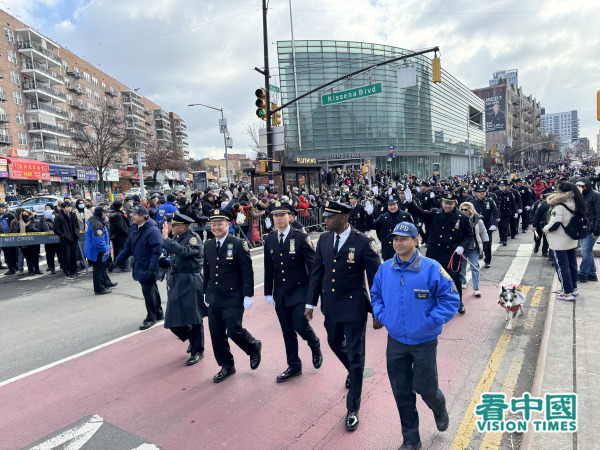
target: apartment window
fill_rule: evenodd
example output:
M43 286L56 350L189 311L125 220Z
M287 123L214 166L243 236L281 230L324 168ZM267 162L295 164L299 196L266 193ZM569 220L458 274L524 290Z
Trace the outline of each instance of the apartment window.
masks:
M93 104L88 102L87 104L87 108L88 110L92 110L94 109L94 105Z
M65 77L65 84L68 90L69 89L71 88L71 83L70 79L69 79Z
M18 135L19 145L27 145L27 133L23 132L18 132Z
M84 103L82 99L78 99L78 105L82 110L84 107Z
M84 73L84 77L85 81L89 83L90 81L90 77L89 73L85 72Z
M93 77L92 76L92 81L93 85L97 87L99 86L99 82L97 78Z
M103 91L106 91L107 86L105 82L100 83L102 84L102 87Z
M68 94L66 96L67 102L69 105L73 105L73 99L72 95Z
M108 99L105 95L104 97L104 103L107 104L108 104Z
M76 76L80 76L80 71L78 67L74 67L73 71Z
M8 58L9 62L13 63L13 64L17 65L17 54L14 50L8 49Z
M12 70L11 69L10 74L11 82L17 85L21 84L20 83L20 78L19 73Z
M5 36L7 41L13 43L15 42L14 33L14 31L9 29L5 27Z
M14 91L13 92L13 97L15 104L22 105L22 95L20 92Z
M16 118L17 124L25 126L25 117L23 113L19 112L16 113Z
M94 97L97 102L100 102L100 98L101 98L99 93L95 91L94 92Z
M93 97L92 95L92 91L91 89L86 87L85 89L86 95L87 97L91 99Z
M66 60L62 60L63 69L64 69L66 73L69 69L69 65L67 61Z

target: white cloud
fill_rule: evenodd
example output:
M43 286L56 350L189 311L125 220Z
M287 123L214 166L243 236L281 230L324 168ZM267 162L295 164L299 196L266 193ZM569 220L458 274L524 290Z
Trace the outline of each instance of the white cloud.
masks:
M204 154L221 156L222 137L216 126L221 113L199 107L189 108L188 103L202 103L224 109L235 145L234 152L245 151L251 143L243 133L246 123L256 123L253 91L264 83L263 77L252 69L263 66L261 0L196 1L176 0L78 0L68 7L59 0L0 0L18 10L33 25L42 24L40 31L129 85L141 88L140 92L165 108L181 115L187 121L191 151L197 156ZM600 6L584 0L517 1L508 0L500 4L455 0L293 0L295 39L311 39L363 41L413 49L441 46L442 66L470 88L485 87L495 70L517 68L524 92L538 98L549 113L577 109L581 120L581 134L594 142L598 127L595 116L595 92L600 86L597 76L599 63L593 59L600 53L600 40L597 36L597 19ZM276 41L290 39L288 2L271 0L269 15L270 67L277 67Z

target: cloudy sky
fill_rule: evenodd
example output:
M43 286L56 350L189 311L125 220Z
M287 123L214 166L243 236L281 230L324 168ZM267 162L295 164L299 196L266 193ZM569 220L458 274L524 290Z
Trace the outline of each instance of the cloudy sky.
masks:
M197 107L188 107L188 103L201 103L225 109L236 152L247 152L251 141L243 133L248 124L256 125L254 89L263 85L263 78L252 68L263 66L261 0L0 0L0 7L121 81L165 108L181 115L188 124L190 150L195 157L223 157L223 140L218 131L219 112ZM385 44L413 50L440 46L443 67L470 88L486 87L493 72L502 69L519 69L519 82L525 93L539 99L548 113L578 109L581 125L580 136L589 138L594 149L599 126L596 117L596 92L600 87L600 2L585 0L506 0L502 2L479 2L463 0L292 0L295 39L349 40ZM270 67L277 68L275 41L290 39L289 0L269 0Z

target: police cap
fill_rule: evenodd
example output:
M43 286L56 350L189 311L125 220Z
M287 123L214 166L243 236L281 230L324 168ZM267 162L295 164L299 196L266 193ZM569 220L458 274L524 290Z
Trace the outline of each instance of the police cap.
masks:
M276 201L276 202L271 204L268 209L268 212L272 214L277 214L290 213L292 212L292 208L290 204L286 202L285 202Z
M209 213L209 221L211 222L224 221L232 221L233 217L231 213L227 210L219 209L215 209Z
M326 201L323 215L324 217L331 216L337 214L349 214L352 208L344 203L331 201Z
M171 223L174 224L182 224L189 225L194 223L194 220L188 216L185 215L180 213L181 212L176 211L173 215L173 217Z

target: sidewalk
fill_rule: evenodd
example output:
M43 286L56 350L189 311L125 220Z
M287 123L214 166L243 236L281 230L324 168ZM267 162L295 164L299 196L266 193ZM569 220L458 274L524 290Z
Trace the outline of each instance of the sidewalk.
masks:
M596 282L578 283L579 295L574 302L566 302L555 299L555 293L550 294L546 320L531 394L535 397L540 397L547 393L578 394L577 407L578 433L527 431L521 448L526 450L557 449L587 450L598 447L600 440L600 410L597 405L600 398L598 394L600 386L600 348L598 334L600 327L600 283ZM558 278L555 274L552 287L553 293L561 288ZM600 251L595 247L594 252L597 267L600 267Z

